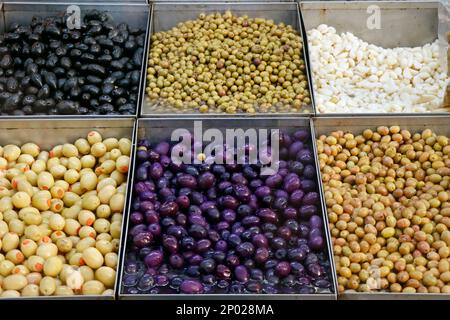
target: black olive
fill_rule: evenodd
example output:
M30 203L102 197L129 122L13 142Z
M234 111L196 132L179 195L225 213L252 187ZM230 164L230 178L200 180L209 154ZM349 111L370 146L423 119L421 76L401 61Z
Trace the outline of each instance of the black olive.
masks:
M122 48L118 47L119 46L114 46L112 49L111 55L112 55L114 59L118 59L122 57L123 52Z
M36 95L38 93L39 89L37 87L33 86L28 86L25 90L25 94L30 95Z
M81 89L77 86L75 87L73 87L70 91L70 96L73 98L77 98L81 93Z
M44 44L41 42L34 42L31 47L30 52L32 55L36 56L40 56L44 54L45 50Z
M12 94L7 98L3 104L3 111L8 113L13 111L18 108L21 102L21 95L16 93L17 94Z
M124 97L120 97L115 100L115 105L120 106L121 106L127 103L127 99Z
M42 87L43 83L42 78L40 74L36 72L37 73L32 73L30 77L31 78L31 82L37 86L40 87Z
M66 72L64 68L60 67L55 67L53 70L53 71L57 77L58 76L61 77L61 76L65 76Z
M11 93L16 93L19 89L19 84L15 78L9 78L6 83L6 90Z
M114 106L112 104L108 103L104 103L98 107L98 112L101 114L107 114L113 112L114 112Z
M77 69L81 69L81 68L83 64L82 62L77 60L73 65L74 68Z
M119 112L129 114L134 114L135 112L135 106L132 104L125 104L119 107Z
M23 80L20 80L20 89L24 90L25 89L30 85L31 81L31 77L30 76L26 76L21 79Z
M12 76L14 74L14 70L12 69L6 69L4 74L6 75L4 76Z
M140 67L142 63L143 54L144 52L143 48L138 48L133 55L132 62L133 60L134 65Z
M116 72L112 72L110 76L113 78L117 79L118 80L119 80L125 77L125 73L121 71L114 71Z
M54 98L56 102L60 102L60 101L64 100L64 94L63 92L58 90L59 91L55 91L53 95Z
M59 59L55 54L51 54L47 57L46 66L48 68L54 68L57 64L59 60Z
M85 37L83 41L84 44L89 46L97 43L97 42L93 37L87 36L89 37Z
M48 24L45 28L45 33L51 36L55 37L59 37L61 35L61 31L56 25L52 24Z
M80 114L83 114L84 115L89 113L89 110L88 109L84 107L80 107L78 110L79 115Z
M112 101L112 100L111 96L107 95L101 95L98 99L99 102L102 103L111 103Z
M111 48L115 45L114 44L112 40L111 39L103 38L101 39L99 39L98 42L102 47Z
M45 66L46 60L44 58L40 57L39 57L35 59L35 63L40 67L41 67Z
M66 55L67 53L67 49L65 47L61 46L57 48L56 47L55 53L58 57L62 57Z
M104 81L100 78L92 75L88 75L86 78L87 82L93 84L99 84L103 82Z
M24 96L22 103L25 105L33 105L36 100L36 96L32 95L28 95Z
M71 77L73 78L68 78L65 82L62 88L64 92L66 92L70 91L73 87L77 86L78 81L77 78L75 78Z
M91 45L90 49L90 53L94 54L95 55L101 53L102 48L101 47L99 44L95 44Z
M57 87L57 80L56 75L52 72L46 72L44 75L44 79L45 81L51 89L56 89Z
M66 73L68 77L75 77L77 75L77 71L74 69L69 69Z
M115 43L121 45L125 42L125 38L121 36L118 35L118 36L113 37L111 40Z
M114 85L106 83L102 86L102 93L103 95L107 95L111 94L111 93L114 89Z
M34 28L35 27L39 24L42 23L42 17L38 16L33 16L31 22L30 26Z
M61 42L62 41L55 40L51 40L49 44L49 47L51 50L55 50L63 45Z
M93 85L85 85L82 87L82 91L85 92L89 93L94 96L96 96L100 94L100 90L97 86Z
M4 104L3 103L11 96L11 93L7 92L0 92L0 103Z
M87 71L99 76L103 76L107 73L106 72L105 68L97 64L89 64L87 67Z
M49 97L50 93L50 88L48 84L44 84L40 89L38 92L37 97L40 99L44 99Z
M70 37L74 40L79 40L81 36L81 33L80 32L76 30L73 30L69 32Z
M84 92L83 94L82 92L81 99L82 101L87 102L91 99L91 97L90 93Z
M130 80L126 78L122 78L124 79L119 80L117 83L118 86L123 87L129 87L130 85Z
M60 113L64 115L75 114L77 113L77 109L78 109L77 105L74 101L68 100L64 100L57 103L56 107Z
M81 43L79 43L75 45L75 49L76 48L84 52L85 51L89 50L89 46L87 44Z
M125 89L124 89L120 87L117 87L112 90L111 95L116 98L125 95Z
M60 60L60 63L61 67L65 68L66 69L70 69L72 65L72 63L70 59L71 58L66 57L62 57Z
M70 54L71 57L80 57L82 55L82 51L79 49L73 48L75 49L71 49Z
M105 84L114 84L116 82L116 78L115 78L111 76L106 78L105 78L103 82Z
M110 64L111 68L113 68L117 70L122 70L124 69L124 65L118 60L113 60Z
M89 104L91 108L92 109L96 109L99 105L99 103L97 99L91 99L89 102Z
M46 112L47 110L47 104L45 100L43 99L38 99L40 100L35 100L35 101L32 106L33 107L33 111L37 113Z
M84 62L90 63L96 61L96 59L94 55L89 53L83 53L80 58L80 59Z
M32 115L34 113L32 107L30 105L26 105L22 107L22 110L25 115Z
M133 41L129 40L125 42L124 47L127 51L132 51L136 49L137 45L135 41Z
M1 59L4 55L9 53L9 51L8 47L4 46L0 46L0 57Z
M142 32L142 34L136 37L136 41L139 47L144 47L145 41L145 36Z
M6 54L1 58L0 63L0 67L4 69L5 69L9 68L13 66L13 58L8 54Z
M4 39L7 43L8 42L12 43L20 39L20 35L14 32L9 32L4 34Z
M13 62L15 66L19 66L23 64L22 58L17 56L18 57L15 57Z
M107 54L103 55L102 55L97 58L98 62L102 64L109 64L112 60L112 56Z
M22 57L26 57L30 55L30 46L24 44L22 48L21 53Z
M27 74L29 75L37 73L39 69L37 64L33 63L29 63L26 67L25 65L26 70L25 68Z
M110 31L114 29L114 25L110 23L106 22L103 24L103 28L106 30Z

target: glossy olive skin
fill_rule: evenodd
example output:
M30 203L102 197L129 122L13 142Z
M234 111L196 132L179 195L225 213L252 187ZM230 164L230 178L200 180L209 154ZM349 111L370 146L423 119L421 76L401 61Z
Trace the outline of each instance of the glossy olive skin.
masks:
M68 16L33 17L29 25L12 24L0 41L0 115L84 115L88 114L99 115L131 115L135 113L139 86L145 35L143 30L133 29L124 23L114 23L106 12L93 10L86 12L79 30L70 30L66 24Z
M129 236L125 258L125 268L135 269L136 264L142 265L142 270L131 271L139 278L144 274L152 274L154 278L153 289L157 288L160 293L198 294L205 293L262 293L266 294L331 292L331 284L329 274L330 266L326 256L322 218L320 214L318 189L315 173L308 172L312 155L311 143L307 131L300 130L291 135L285 134L280 137L281 148L294 147L280 159L278 172L269 176L262 175L260 164L205 163L197 164L176 164L168 157L169 163L163 165L161 161L165 155L170 154L176 145L164 141L154 144L147 140L139 140L137 149L136 182L133 189ZM123 292L132 293L135 288L127 277L123 283ZM142 242L149 238L149 231L153 236L151 243L142 249ZM160 280L160 276L169 277L168 282ZM310 181L304 185L307 190L301 185L303 180Z

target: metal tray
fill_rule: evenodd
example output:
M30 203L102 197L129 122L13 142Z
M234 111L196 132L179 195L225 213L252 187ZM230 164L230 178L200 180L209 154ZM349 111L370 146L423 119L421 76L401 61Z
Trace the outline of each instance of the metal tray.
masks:
M92 119L78 118L76 119L11 119L0 121L0 145L13 144L20 145L29 142L33 142L39 145L42 150L49 150L55 145L67 143L72 143L77 139L87 135L90 131L95 130L101 133L104 138L113 137L124 137L128 138L132 141L132 145L129 170L133 170L133 164L135 140L135 120L130 118L116 119ZM44 300L51 299L78 300L95 299L110 300L115 299L118 289L118 285L120 262L120 258L116 270L116 278L114 288L114 295L108 296L85 296L81 295L69 296L46 296L10 298L13 300ZM128 207L128 202L126 202L123 212L122 231L127 217ZM124 237L122 232L118 253L119 259L124 246L123 241ZM131 174L128 174L127 181L129 187ZM128 199L129 188L128 187L125 196ZM4 298L0 298L0 300L7 300Z
M322 201L322 205L321 209L325 227L326 245L325 253L330 264L329 277L332 287L332 293L304 294L202 294L198 295L176 294L136 295L122 293L121 286L119 292L119 299L152 299L157 300L174 299L213 300L227 299L240 300L245 300L258 298L263 300L274 299L281 300L285 299L294 300L335 300L337 288L334 267L332 256L331 239L328 226L328 220ZM230 118L210 117L202 120L202 129L215 128L223 132L227 129L235 129L239 128L246 129L250 128L261 129L259 128L273 129L282 128L288 132L301 128L312 129L310 119L302 118L295 118L288 117L276 119L272 118L262 118L254 119L251 125L247 119L241 118ZM166 118L164 119L138 119L137 126L136 141L145 137L154 143L169 139L173 130L179 128L193 129L195 119L191 118L171 119ZM123 275L123 270L125 253L127 249L127 243L125 239L125 244L121 261L119 284L120 286ZM128 220L127 219L123 236L127 239L128 229ZM131 202L132 192L129 192L129 202ZM134 181L134 171L131 178L133 184ZM310 137L314 137L313 130ZM319 177L319 171L316 176Z
M301 19L298 4L294 2L285 2L277 1L266 2L261 1L241 2L222 2L217 1L203 2L197 1L175 3L171 2L164 3L156 1L151 4L152 8L150 26L150 36L156 32L168 30L175 26L179 23L187 20L197 18L200 13L207 13L222 12L229 10L239 15L247 15L251 17L259 17L268 19L272 19L277 23L282 22L294 26L301 36L303 44L307 43L301 27ZM314 114L314 98L311 93L311 104L304 112L294 113L256 113L252 114L238 113L228 116L231 117L250 117L261 116L265 117L280 116L309 116ZM149 100L144 91L140 116L145 117L170 117L175 115L169 112L159 112L154 110L155 103ZM201 118L218 116L227 117L226 113L208 113L204 114L194 112L176 113L177 117L201 117ZM306 76L308 80L308 85L310 88L311 80L305 46L303 45L303 53L305 64ZM151 45L151 40L149 40L148 48L150 49ZM143 86L145 92L146 78ZM146 71L148 61L146 61Z
M336 130L342 130L354 133L359 133L368 128L374 130L379 126L388 126L399 125L402 129L406 129L412 132L420 132L427 128L431 129L438 134L450 136L450 114L445 116L423 117L406 116L402 117L387 117L383 116L369 117L354 117L350 118L342 117L317 117L311 120L316 139L325 134L329 134ZM423 294L417 293L406 293L376 292L375 291L370 293L346 292L338 294L338 299L349 300L395 300L399 299L422 300L427 299L434 300L439 299L446 300L450 300L450 294L439 294L427 293ZM323 201L322 207L326 210L327 207L325 203L323 193L321 197ZM320 179L322 180L321 174L319 169ZM337 275L334 276L337 280Z
M3 34L9 27L13 23L29 24L33 16L38 16L45 17L54 14L65 12L70 5L78 5L81 10L82 19L87 11L95 9L108 12L114 20L115 23L127 23L132 27L144 30L145 36L144 50L142 60L141 73L138 93L138 97L135 114L131 115L48 115L0 116L0 119L9 119L13 118L28 119L37 118L35 119L56 118L75 118L79 117L88 118L102 118L106 117L117 118L136 118L139 114L139 109L143 95L143 85L146 74L145 63L147 56L148 34L150 18L150 7L143 1L134 0L137 2L131 3L122 3L117 0L113 0L113 3L106 3L101 1L97 3L92 0L76 1L72 3L61 1L56 1L51 2L38 2L40 1L28 2L23 1L5 2L2 5L0 15L0 34Z
M438 39L438 14L444 7L437 1L414 1L299 1L305 27L304 34L307 39L306 31L323 24L335 27L337 33L349 32L369 43L381 46L385 48L422 46ZM371 15L367 12L368 6L376 6L380 8L381 24L381 29L375 29L371 30L366 27L367 18ZM361 113L349 114L345 116L371 116L383 114L387 116L408 115L404 113ZM315 66L310 62L310 72L312 79L312 91L315 96L314 75ZM316 107L316 116L343 116L343 113L319 113ZM432 112L419 115L444 115L448 112ZM308 57L310 57L307 43ZM409 113L413 115L419 113Z

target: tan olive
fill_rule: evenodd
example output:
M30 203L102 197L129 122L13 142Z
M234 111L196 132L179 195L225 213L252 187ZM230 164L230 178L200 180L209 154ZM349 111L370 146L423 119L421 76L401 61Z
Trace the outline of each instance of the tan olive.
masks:
M69 287L67 286L63 286L59 285L61 286L57 286L54 295L57 296L70 296L74 295L74 291Z
M105 255L108 253L112 252L114 248L111 242L107 240L97 240L95 246L99 252L103 255Z
M98 280L104 284L106 288L111 288L114 286L116 275L116 273L114 269L106 266L102 266L104 267L101 267L95 271L95 279Z
M105 292L105 287L103 283L97 280L92 280L83 284L82 289L82 294L85 295L99 295L103 293L104 290Z
M118 257L116 253L114 252L110 252L105 255L105 265L112 268L116 268L117 266L118 261Z
M13 274L15 275L10 275L4 278L3 281L3 285L2 285L4 290L15 290L19 291L24 288L27 284L27 280L25 276L20 274Z
M83 259L86 264L87 265L93 269L97 269L103 265L104 261L103 255L94 247L89 247L84 250L82 255Z
M56 282L54 278L47 276L45 277L43 277L39 285L40 293L45 296L48 296L53 295L56 290Z

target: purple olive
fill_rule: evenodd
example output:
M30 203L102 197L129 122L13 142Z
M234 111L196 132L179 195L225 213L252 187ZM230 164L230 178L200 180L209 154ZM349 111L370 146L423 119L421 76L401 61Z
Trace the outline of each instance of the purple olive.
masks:
M196 251L200 253L203 253L209 250L210 249L212 244L210 240L206 239L202 239L197 242Z
M181 283L180 288L180 292L186 294L200 294L204 292L204 287L199 281L193 280L185 280Z
M177 252L178 248L178 239L173 236L168 235L164 235L162 239L162 243L164 248L171 253L173 253Z
M153 237L152 233L150 232L144 232L146 231L139 233L133 237L133 242L136 247L141 248L148 246L152 243Z
M160 236L161 232L161 228L160 224L156 223L153 223L149 225L147 229L154 237Z
M314 163L314 157L312 151L307 149L302 149L304 150L300 150L297 154L296 159L304 164L310 164Z
M312 215L309 221L309 224L311 227L312 228L322 229L323 225L323 222L321 217L317 215Z
M299 210L300 219L301 218L305 220L309 219L311 216L316 215L318 211L316 206L314 205L302 205Z
M307 179L303 179L301 182L301 187L305 192L309 192L314 191L317 189L317 185L315 181Z
M154 179L158 179L162 177L164 172L163 168L160 163L156 162L152 164L149 169L149 175Z
M290 200L289 198L291 205L292 205L297 208L302 204L302 201L305 194L303 190L298 189L298 190L293 191L290 196Z
M227 196L224 196L220 199L219 200L220 205L225 208L230 209L235 209L238 207L239 203L234 197L230 195L225 195Z
M237 253L242 257L249 257L254 253L255 249L254 245L252 243L248 242L244 242L240 244L236 247L236 248Z
M194 176L187 174L182 174L177 178L177 182L179 186L188 188L195 189L197 185L197 182Z
M154 147L154 151L160 155L167 155L169 151L170 146L169 143L165 142L160 142Z
M290 177L289 179L285 179L284 186L284 190L289 193L291 193L296 190L300 188L300 179L297 177Z
M226 209L222 211L222 219L227 222L230 223L234 222L236 219L236 212L234 210L228 209Z
M238 199L239 200L243 202L248 202L250 199L251 192L249 188L245 185L237 184L238 185L234 185L234 192L236 196Z
M269 258L270 253L268 249L263 247L260 247L256 249L256 251L254 257L255 262L259 264L264 264Z
M300 141L296 141L291 144L289 148L289 155L291 158L295 158L298 153L304 148L304 144Z
M291 268L290 264L286 261L281 261L283 262L279 262L275 267L275 271L277 275L281 277L285 277L291 272Z
M286 219L296 219L297 217L297 210L295 208L291 207L288 207L283 210L283 217Z
M168 201L170 202L164 202L166 203L162 204L159 210L159 212L163 217L166 216L174 216L176 215L178 211L178 207L177 203L173 201Z
M262 234L255 234L252 239L252 243L258 248L262 247L263 248L267 248L269 243L268 244L268 239Z
M216 270L216 276L220 279L229 279L231 276L231 271L227 266L220 264L218 264Z
M275 223L279 222L278 221L278 217L276 213L272 210L268 208L264 208L257 211L257 216L261 218L264 222Z
M137 225L131 228L129 234L130 236L134 237L138 234L143 232L147 230L147 226L144 224L139 224L141 225Z
M184 263L184 258L179 254L171 254L169 258L169 262L172 267L176 269L179 269L183 267Z
M134 225L142 224L144 221L144 217L142 213L136 211L130 214L130 222Z
M271 194L271 189L267 186L262 186L258 188L257 188L255 192L255 195L259 198L263 198Z
M295 140L304 141L308 140L310 136L310 134L307 130L303 129L294 132L293 137Z
M270 176L265 180L265 184L270 188L275 188L282 184L283 178L282 176L278 174L273 174L275 175Z
M148 179L148 168L143 166L139 166L136 171L136 172L135 176L138 181L144 181Z
M308 240L308 244L311 248L312 249L316 251L320 251L323 250L324 246L324 241L322 236L316 236L312 238L311 237L309 241Z
M156 250L152 251L144 258L144 261L148 268L149 267L157 267L162 264L163 259L163 255L162 251Z
M239 257L233 254L226 256L226 264L230 267L235 267L240 264L240 260Z

